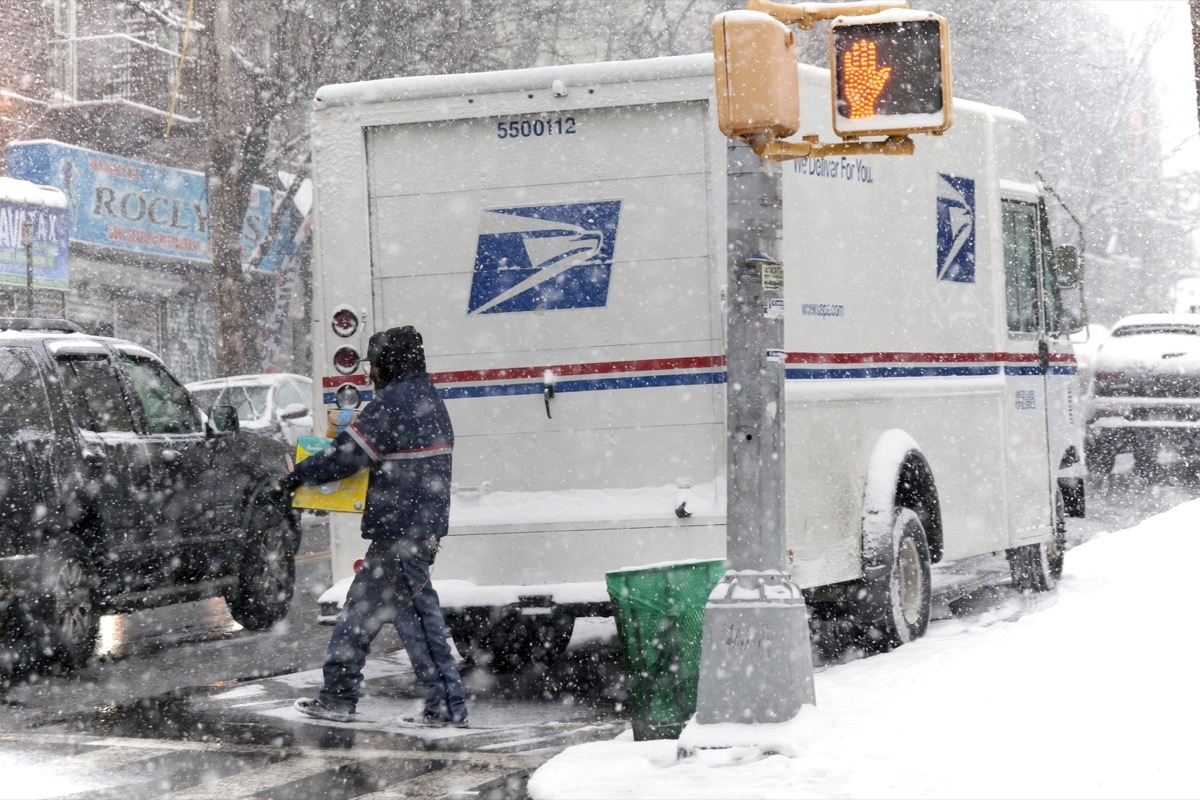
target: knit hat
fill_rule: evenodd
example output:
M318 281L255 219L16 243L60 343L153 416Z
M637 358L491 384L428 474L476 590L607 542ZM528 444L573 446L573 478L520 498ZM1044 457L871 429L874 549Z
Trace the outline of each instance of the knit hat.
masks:
M412 326L403 326L376 333L369 340L367 359L378 370L381 383L385 386L396 380L424 372L426 368L422 335Z

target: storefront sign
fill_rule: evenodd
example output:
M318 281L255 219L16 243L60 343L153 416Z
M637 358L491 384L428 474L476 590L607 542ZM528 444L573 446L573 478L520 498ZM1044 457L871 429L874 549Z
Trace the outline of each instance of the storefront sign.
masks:
M170 258L210 262L206 182L203 173L140 162L51 141L11 143L7 151L9 175L58 188L66 194L70 208L70 240L76 242ZM266 234L273 198L268 188L257 186L253 187L241 237L242 253L245 258ZM276 242L258 267L261 271L275 272L289 250L293 234L290 216L283 220Z
M17 181L0 179L0 284L26 286L28 279L30 249L32 249L33 287L63 290L68 289L68 232L67 211L61 195ZM27 187L29 191L9 191L9 189ZM48 196L45 202L40 202L39 194ZM30 241L33 248L26 247Z

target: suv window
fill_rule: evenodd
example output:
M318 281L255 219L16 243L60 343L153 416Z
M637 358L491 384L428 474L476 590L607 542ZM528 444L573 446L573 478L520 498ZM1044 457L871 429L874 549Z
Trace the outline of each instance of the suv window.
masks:
M107 356L99 354L64 354L57 357L57 365L64 387L64 393L79 427L85 430L97 432L134 432L132 415L117 375Z
M0 348L0 436L8 439L23 431L52 432L53 427L49 409L49 401L33 356L24 348Z
M130 376L136 394L147 420L149 433L154 434L166 433L171 434L200 432L200 422L185 388L174 379L161 365L154 361L122 353L121 357Z

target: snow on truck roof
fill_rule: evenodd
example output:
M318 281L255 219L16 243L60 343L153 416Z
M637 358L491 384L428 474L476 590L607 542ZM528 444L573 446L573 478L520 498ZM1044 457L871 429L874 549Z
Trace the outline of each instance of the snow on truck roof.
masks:
M713 80L713 57L711 52L637 60L604 62L468 73L390 78L322 86L315 94L316 111L344 106L443 97L464 94L482 94L553 88L559 81L567 91L572 85L624 83L704 77ZM986 114L994 119L1023 126L1027 124L1024 116L1016 111L954 97L955 110ZM799 63L801 74L822 82L829 82L829 69ZM923 15L927 12L909 12Z
M7 177L0 177L0 202L39 206L60 209L67 209L67 199L64 193L54 187L41 185L28 181Z

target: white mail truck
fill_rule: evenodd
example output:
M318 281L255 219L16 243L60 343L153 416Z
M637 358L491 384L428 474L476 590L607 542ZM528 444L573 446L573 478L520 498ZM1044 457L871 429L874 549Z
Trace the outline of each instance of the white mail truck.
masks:
M604 575L615 568L724 556L727 471L725 297L730 147L716 125L712 55L373 81L321 88L312 118L315 232L312 341L317 405L344 422L372 396L363 360L372 332L411 323L424 335L430 373L448 405L456 433L451 527L435 565L435 580L459 651L504 670L562 655L577 617L611 614ZM804 589L814 617L843 619L865 641L904 642L924 632L939 567L986 554L1006 554L1021 588L1049 590L1061 571L1065 514L1082 513L1081 424L1075 413L1075 363L1067 333L1078 327L1052 245L1029 125L1012 111L959 100L949 132L917 141L915 156L809 157L783 165L783 303L772 310L785 318L787 539L790 578ZM365 548L355 514L331 514L334 587L322 599L322 614L332 619ZM802 129L831 142L828 71L800 65Z

